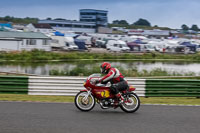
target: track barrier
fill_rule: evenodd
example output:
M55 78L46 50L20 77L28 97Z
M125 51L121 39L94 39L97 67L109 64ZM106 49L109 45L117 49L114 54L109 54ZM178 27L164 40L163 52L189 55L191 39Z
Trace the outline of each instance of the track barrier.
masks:
M83 85L84 81L87 77L69 77L43 76L0 76L0 93L24 94L33 95L58 95L75 96L80 90L84 89ZM178 79L144 79L126 78L129 84L130 85L134 86L136 89L135 93L140 96L149 97L200 97L200 80Z

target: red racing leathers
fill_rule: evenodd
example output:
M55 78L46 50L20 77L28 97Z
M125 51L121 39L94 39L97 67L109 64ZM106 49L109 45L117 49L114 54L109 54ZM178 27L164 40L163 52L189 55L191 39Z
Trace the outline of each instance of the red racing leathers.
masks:
M111 68L108 73L108 74L101 78L101 79L98 81L102 83L109 82L109 81L113 84L117 83L124 80L124 77L123 76L117 68Z
M106 75L99 80L100 83L104 83L111 82L112 86L111 84L111 89L114 94L118 94L120 90L121 91L122 91L128 88L128 84L127 81L124 80L124 77L117 68L110 68L110 70L109 70L107 75Z

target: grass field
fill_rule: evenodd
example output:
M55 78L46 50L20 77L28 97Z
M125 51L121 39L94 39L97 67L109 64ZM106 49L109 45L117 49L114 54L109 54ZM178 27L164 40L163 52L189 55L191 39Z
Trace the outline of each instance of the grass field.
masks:
M141 54L133 53L99 53L79 52L47 52L40 50L33 50L31 51L11 52L1 52L0 55L0 61L5 61L24 62L48 62L53 60L57 60L62 61L78 59L97 60L121 60L130 60L134 59L141 60L166 60L173 60L192 61L200 61L200 53L192 54L165 54L156 52L150 53L139 53Z
M74 97L72 96L36 96L20 94L0 94L0 101L17 101L34 102L71 102L69 103L74 102ZM140 97L141 103L144 104L170 104L187 105L200 105L200 98L190 97L150 97L148 98Z

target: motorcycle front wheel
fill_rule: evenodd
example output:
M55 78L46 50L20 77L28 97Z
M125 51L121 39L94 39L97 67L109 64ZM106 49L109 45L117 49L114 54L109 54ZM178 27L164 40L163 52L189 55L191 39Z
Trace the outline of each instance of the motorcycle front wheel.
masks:
M121 104L120 108L124 111L128 113L132 113L138 110L140 106L140 100L138 96L134 93L130 93L132 94L128 94L126 99L124 103Z
M95 100L93 96L92 95L88 95L88 93L86 92L80 92L75 96L75 100L74 101L77 108L82 111L89 111L93 109L95 105Z

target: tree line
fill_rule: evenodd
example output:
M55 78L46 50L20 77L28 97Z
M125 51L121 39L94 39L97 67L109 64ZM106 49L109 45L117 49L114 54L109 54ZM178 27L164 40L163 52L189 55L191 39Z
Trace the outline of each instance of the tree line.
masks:
M6 16L4 17L0 17L0 22L11 22L17 24L25 24L34 23L38 23L39 19L40 18L32 18L28 17L24 18L18 18L10 16ZM67 20L62 18L57 18L53 19L49 17L45 19L50 20Z
M9 16L4 16L6 17L0 17L0 21L3 22L10 22L18 24L26 24L33 23L37 23L39 19L37 18L32 18L28 17L24 18L17 18Z
M148 20L140 18L140 19L132 24L130 24L125 20L115 20L111 23L107 25L110 27L116 27L114 26L121 27L125 27L129 29L132 28L141 28L146 29L147 27L147 29L151 28L151 24ZM39 18L32 18L28 17L24 18L19 18L10 16L6 16L4 17L0 17L0 22L11 22L17 24L25 24L34 23L38 23ZM49 17L48 16L47 20L65 20L67 19L59 18L53 19ZM154 28L155 28L159 26L154 26Z
M140 18L140 19L135 22L134 22L131 24L130 24L125 20L117 20L111 21L113 22L109 24L111 28L112 27L116 26L129 28L131 27L132 28L137 28L152 29L157 29L155 28L161 29L168 30L171 28L165 27L158 27L158 25L152 26L151 27L151 23L148 20ZM200 28L195 24L194 24L190 27L185 24L184 23L181 27L182 30L186 31L191 30L196 31L200 31Z
M189 27L185 24L184 24L181 26L182 30L186 31L191 30L196 31L200 31L199 27L195 24L192 25L191 28Z
M159 29L166 30L170 30L170 28L166 27L160 27L157 25L152 26L150 22L148 20L142 18L138 19L135 23L134 21L132 24L130 24L125 20L115 20L108 24L109 27L124 27L128 29L151 29L149 30L154 29Z
M151 24L148 20L140 18L140 19L132 24L131 25L140 26L147 26L151 27ZM126 20L115 20L111 23L113 24L126 25L130 25Z
M150 22L148 20L142 18L138 19L135 23L134 21L132 24L130 24L125 20L115 20L108 24L109 27L124 27L128 29L135 29L139 28L144 29L157 29L170 30L170 28L166 27L158 27L158 25L156 25L152 26ZM25 24L34 23L38 23L39 18L32 18L28 17L24 18L18 18L10 16L6 16L4 17L0 17L0 21L3 22L10 22L18 24ZM185 24L184 23L181 27L182 30L186 31L191 30L196 31L200 31L199 27L195 24L192 25L191 28L189 27ZM57 19L53 19L55 20L60 19L65 20L67 19L58 18ZM47 18L47 20L52 20L52 18Z

